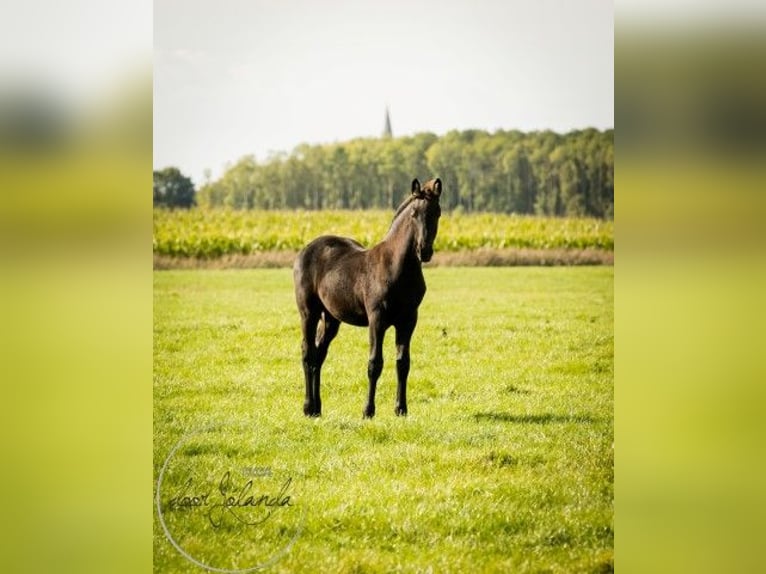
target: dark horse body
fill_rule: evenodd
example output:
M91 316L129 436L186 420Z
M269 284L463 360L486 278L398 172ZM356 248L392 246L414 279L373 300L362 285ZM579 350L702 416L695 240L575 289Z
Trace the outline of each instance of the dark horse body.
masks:
M330 343L337 334L341 322L359 326L369 326L370 355L368 365L369 394L364 411L364 417L374 417L376 384L383 368L382 348L385 331L391 326L395 327L397 356L396 361L397 383L396 414L407 415L406 386L410 365L410 341L417 322L417 312L426 290L421 264L431 259L440 213L439 201L442 185L439 179L429 181L421 187L417 179L412 182L412 193L398 209L388 233L381 242L368 250L352 239L333 236L322 236L309 243L299 254L294 265L294 277L296 300L301 317L302 335L302 359L305 378L306 394L303 410L308 417L321 415L320 374Z

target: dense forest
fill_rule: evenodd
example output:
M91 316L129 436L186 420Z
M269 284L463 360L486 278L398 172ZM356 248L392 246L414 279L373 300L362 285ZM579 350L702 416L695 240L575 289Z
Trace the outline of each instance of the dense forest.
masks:
M452 131L442 136L424 132L410 137L357 139L345 142L320 145L301 144L290 153L276 154L261 162L248 155L228 167L220 179L207 182L196 192L196 204L205 207L227 207L235 209L344 209L393 208L401 201L414 176L423 180L438 176L444 181L443 207L448 210L481 211L561 216L589 216L612 219L614 195L613 130L586 129L562 134L546 131L541 132L497 131L493 133L478 130Z

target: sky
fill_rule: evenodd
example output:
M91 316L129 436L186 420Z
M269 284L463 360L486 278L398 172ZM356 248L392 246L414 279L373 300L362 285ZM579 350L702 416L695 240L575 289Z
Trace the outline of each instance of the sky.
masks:
M289 152L301 143L319 144L381 135L388 106L394 137L428 131L440 135L454 129L503 129L568 131L587 127L612 128L614 124L613 3L607 0L457 0L421 1L261 0L154 0L154 168L177 166L199 186L209 169L213 179L244 155L254 154L259 161L276 152Z

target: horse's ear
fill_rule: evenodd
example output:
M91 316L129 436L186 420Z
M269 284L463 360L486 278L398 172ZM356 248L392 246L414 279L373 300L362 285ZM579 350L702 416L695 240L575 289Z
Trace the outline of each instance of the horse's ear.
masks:
M416 177L414 180L413 178L411 190L413 195L420 195L421 193L421 189L419 181Z
M433 190L435 196L438 197L441 195L442 189L442 184L441 179L437 178L434 183Z

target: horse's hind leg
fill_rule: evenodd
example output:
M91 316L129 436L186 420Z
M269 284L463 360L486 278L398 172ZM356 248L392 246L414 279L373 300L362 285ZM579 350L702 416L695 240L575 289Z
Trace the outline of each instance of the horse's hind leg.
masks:
M305 416L319 416L321 412L321 405L318 392L319 368L317 348L315 342L320 313L306 307L299 306L301 317L302 339L302 363L305 380L305 399L303 409Z
M316 342L318 358L318 362L320 370L326 358L328 349L330 344L337 334L340 326L340 321L331 316L327 311L323 311L322 318L316 337Z
M321 369L326 358L329 346L339 330L340 323L326 311L324 311L315 336L316 346L316 369L312 381L312 394L315 407L315 416L321 415L321 395L320 391L321 383Z

